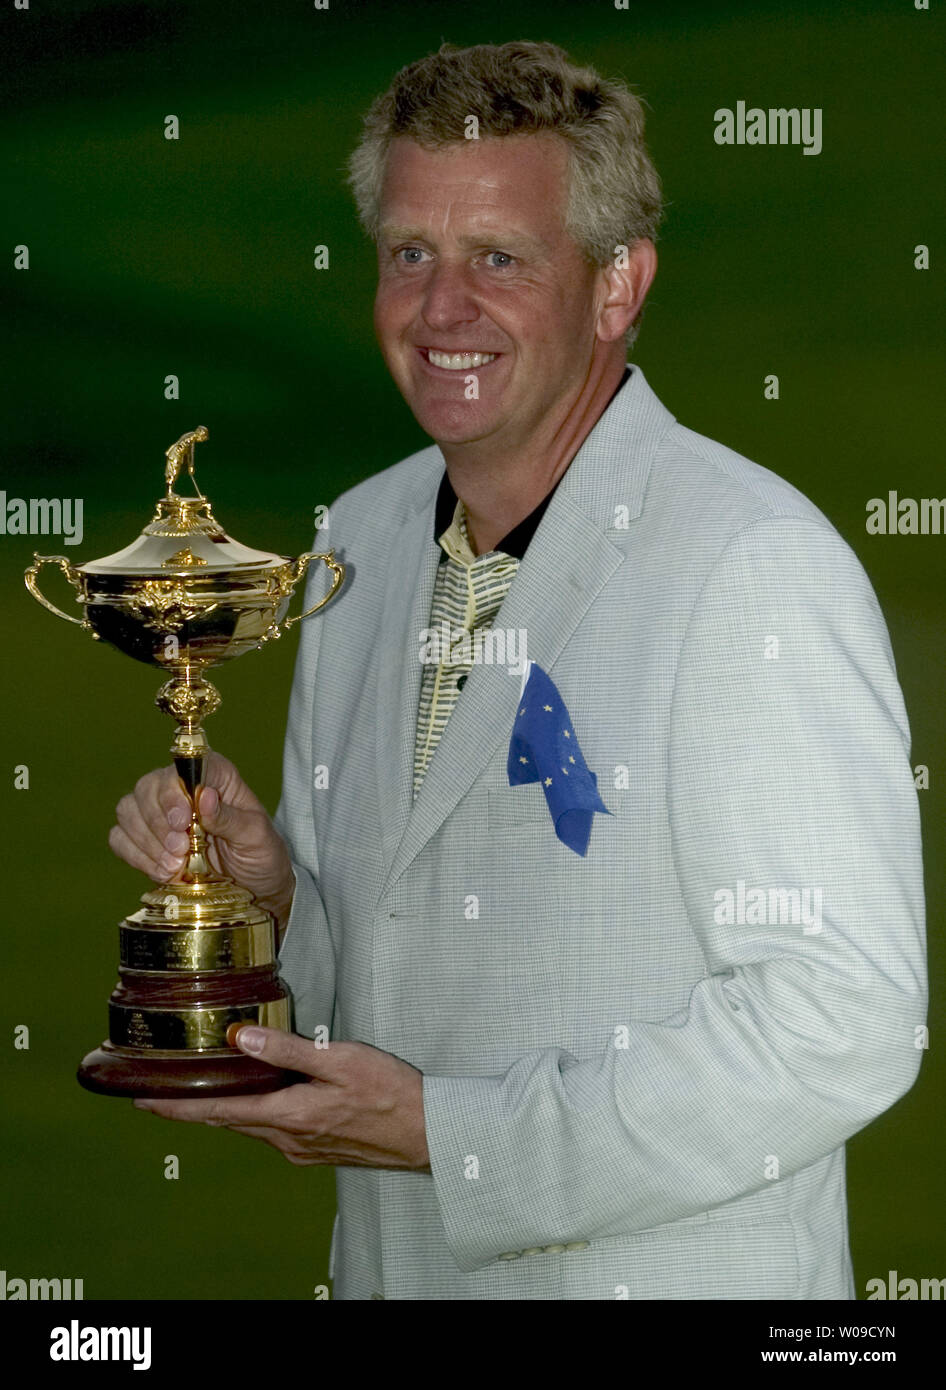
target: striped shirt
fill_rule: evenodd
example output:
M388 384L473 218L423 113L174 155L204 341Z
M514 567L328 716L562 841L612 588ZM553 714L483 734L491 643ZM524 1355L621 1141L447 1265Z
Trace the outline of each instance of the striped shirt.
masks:
M555 489L521 522L507 534L493 551L474 556L467 531L465 510L444 473L437 501L434 534L442 550L431 606L429 627L436 636L424 664L416 730L414 770L414 793L416 797L432 757L474 663L476 648L475 636L490 629L519 567L519 563L554 493Z
M437 636L425 654L416 728L413 794L416 798L430 762L474 662L476 650L475 634L485 633L492 626L528 546L554 494L555 487L527 517L502 538L495 549L478 557L472 553L463 505L444 472L435 506L434 538L442 548L432 601L428 628ZM631 377L627 368L611 400Z
M458 498L451 526L438 538L445 555L438 567L428 626L434 633L423 669L418 715L414 768L414 793L416 797L431 759L474 662L475 646L472 636L489 628L501 606L519 566L519 559L498 549L476 557L470 545L463 504Z

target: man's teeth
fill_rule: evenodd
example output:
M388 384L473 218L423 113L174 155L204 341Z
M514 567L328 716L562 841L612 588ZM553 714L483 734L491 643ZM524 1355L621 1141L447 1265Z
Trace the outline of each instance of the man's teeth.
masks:
M496 354L479 352L448 354L428 349L428 360L434 365L449 370L468 370L487 364L495 359Z

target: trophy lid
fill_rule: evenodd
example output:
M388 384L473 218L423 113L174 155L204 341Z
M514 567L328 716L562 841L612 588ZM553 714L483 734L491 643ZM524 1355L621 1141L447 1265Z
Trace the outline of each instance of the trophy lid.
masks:
M120 551L76 567L81 572L94 575L191 572L197 568L202 573L274 568L286 564L286 557L249 548L228 535L213 515L210 502L200 491L194 477L193 445L208 438L206 426L184 434L166 453L166 494L158 501L154 516L135 541ZM193 497L181 496L172 490L183 467L187 469L197 494Z

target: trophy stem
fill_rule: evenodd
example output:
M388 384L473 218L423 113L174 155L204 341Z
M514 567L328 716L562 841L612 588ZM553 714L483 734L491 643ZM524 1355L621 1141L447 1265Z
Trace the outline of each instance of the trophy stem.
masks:
M178 720L171 751L176 769L185 787L191 806L191 822L189 828L190 847L187 862L175 881L186 882L202 882L214 876L207 857L207 836L200 823L197 807L197 792L202 783L206 755L210 751L201 721L220 706L220 696L215 687L203 678L202 667L187 662L174 670L173 677L158 692L156 703L160 709Z
M187 860L183 868L175 877L174 882L191 883L205 882L215 877L207 856L208 838L199 820L197 810L191 797L191 822L188 831L190 843Z

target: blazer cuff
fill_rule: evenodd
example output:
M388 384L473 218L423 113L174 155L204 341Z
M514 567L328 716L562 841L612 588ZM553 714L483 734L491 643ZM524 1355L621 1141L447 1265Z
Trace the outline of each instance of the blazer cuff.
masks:
M512 1122L508 1076L436 1076L424 1074L423 1089L426 1135L432 1178L448 1247L460 1271L469 1273L501 1259L511 1259L551 1244L564 1250L572 1242L583 1244L583 1232L565 1230L567 1217L555 1193L535 1190L543 1185L540 1172L527 1172L521 1157L522 1129ZM553 1049L531 1054L520 1063L531 1074L558 1069L559 1058L568 1055ZM542 1209L542 1232L533 1227L538 1208Z

